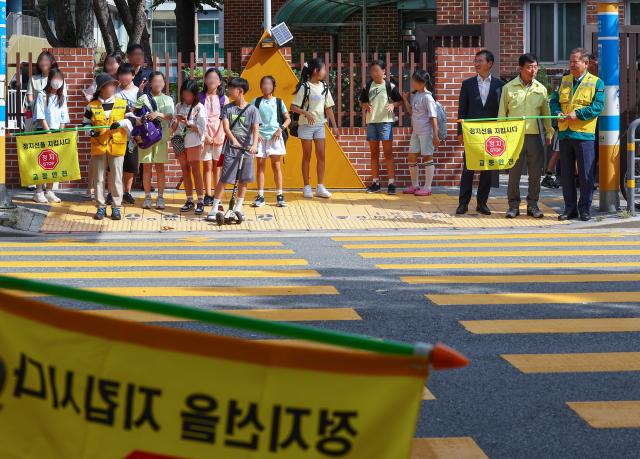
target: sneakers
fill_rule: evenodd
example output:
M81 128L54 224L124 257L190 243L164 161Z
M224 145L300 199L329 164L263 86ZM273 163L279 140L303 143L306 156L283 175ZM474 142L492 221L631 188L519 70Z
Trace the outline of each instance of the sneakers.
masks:
M111 215L111 219L114 220L121 220L121 212L120 208L112 208Z
M103 220L106 215L106 208L102 207L98 208L95 215L94 214L94 219L99 220Z
M113 202L113 198L111 193L108 193L107 197L105 201L106 205L111 205Z
M210 206L212 205L214 200L213 196L207 195L205 195L204 200L204 202L203 200L205 206Z
M261 207L265 206L265 201L264 196L260 195L258 195L252 204L253 207Z
M186 202L180 209L181 212L187 212L193 210L195 206L194 202L191 200L187 200Z
M282 194L278 194L280 195L277 195L277 207L286 207L286 203L283 195Z
M391 183L389 183L387 189L387 194L391 195L395 195L396 193L396 188L395 184Z
M145 209L151 209L152 205L152 199L150 195L147 196L146 195L142 206L144 210Z
M45 194L45 198L50 202L59 203L61 202L61 199L57 197L55 193L51 190L47 190Z
M381 188L378 182L374 182L367 188L366 192L369 193L376 193L380 191L381 189Z
M44 192L40 191L39 191L35 193L34 192L33 201L35 202L44 204L49 202L45 196Z
M415 194L415 193L419 188L412 185L403 190L403 194Z
M130 204L135 204L135 198L129 192L125 192L122 198L123 202Z
M541 182L541 186L546 188L550 188L552 189L556 188L556 184L551 174L547 174L542 180Z
M419 188L421 189L417 189L414 194L416 196L430 196L432 195L432 191L430 190Z
M157 199L156 204L156 208L159 210L164 210L165 208L165 201L163 197L159 196Z
M195 214L197 215L201 215L204 211L204 205L203 201L199 201L196 206L195 210Z
M303 197L306 198L313 198L313 193L312 189L310 185L306 185L303 189Z
M318 184L315 195L317 196L315 197L326 198L331 198L332 194L328 191L324 185L320 184Z
M216 222L216 215L218 212L214 209L212 208L210 212L208 214L206 218L207 221L212 222Z

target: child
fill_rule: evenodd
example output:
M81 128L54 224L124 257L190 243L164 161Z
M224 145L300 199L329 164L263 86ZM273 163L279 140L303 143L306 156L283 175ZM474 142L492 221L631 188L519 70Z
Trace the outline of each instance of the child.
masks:
M280 159L286 154L286 150L283 133L290 123L290 118L286 107L282 100L274 97L273 94L276 86L276 82L273 76L264 76L261 80L260 85L263 96L256 99L252 102L259 110L262 122L259 132L260 136L257 157L257 163L258 167L257 178L258 195L253 203L253 207L261 207L265 205L264 194L264 177L267 157L270 158L277 192L277 207L286 207L283 192L283 179Z
M143 186L145 194L143 209L150 209L152 205L151 192L152 169L155 165L158 193L156 203L156 208L161 211L166 207L163 195L165 186L165 165L168 161L169 124L173 116L174 110L173 99L162 92L166 85L165 76L161 72L155 71L149 75L150 94L144 94L139 97L134 108L147 107L151 112L148 116L150 120L160 119L163 132L162 140L149 148L139 150L140 161L143 165ZM154 111L149 97L153 97L156 105L156 111Z
M245 95L249 90L249 83L243 78L233 78L228 85L228 95L233 102L224 107L222 121L227 139L225 143L223 167L220 179L216 185L215 189L213 206L207 217L207 221L216 221L216 215L224 193L225 184L235 183L241 156L247 153L239 148L248 148L251 155L257 152L259 137L259 129L261 122L260 114L257 108L245 101ZM237 200L233 211L241 212L242 206L246 192L247 184L254 180L253 160L249 159L244 162L241 174Z
M388 176L388 183L387 192L391 195L396 194L395 177L395 172L392 149L393 137L394 110L402 101L402 97L397 88L393 83L385 81L385 63L381 60L374 60L370 65L370 75L372 80L362 92L360 98L362 110L366 114L367 130L367 138L369 142L371 157L371 166L373 182L367 189L368 193L380 192L379 173L379 143L382 142L383 150Z
M180 102L176 107L174 120L172 124L173 134L186 132L184 140L184 151L177 155L182 170L184 187L187 199L186 203L180 208L181 212L187 212L195 208L195 214L200 216L204 211L204 194L201 159L207 120L205 107L199 101L199 89L195 80L187 80L182 83L180 90ZM193 201L193 189L192 174L194 180L198 201L195 207Z
M49 71L47 83L43 92L38 93L34 107L33 117L37 130L47 130L60 129L64 128L66 124L70 123L66 100L64 93L64 75L58 68L53 68ZM51 190L47 190L43 184L40 191L38 188L34 197L34 201L42 203L51 202L59 203L61 201L55 194L53 190L57 189L58 183L54 182Z
M300 114L298 136L301 140L303 152L302 165L302 172L304 184L303 194L304 198L312 198L313 194L309 179L309 171L313 144L315 143L316 150L318 183L316 190L316 197L330 198L331 194L323 184L325 168L325 115L332 121L334 136L338 135L337 126L332 108L335 104L324 80L326 76L326 67L321 58L315 58L304 63L301 75L301 79L296 88L295 95L291 108L292 112Z
M209 206L213 204L212 187L212 182L214 187L218 180L218 163L224 142L225 136L220 117L223 107L228 103L228 99L224 94L224 87L222 83L222 76L220 72L217 68L210 68L205 72L203 92L200 96L200 101L204 106L206 110L207 120L202 157L203 164L204 184L205 195L204 200L204 205Z
M541 180L541 186L548 188L556 189L560 187L560 175L557 171L557 165L560 158L560 151L558 135L558 131L556 129L552 143L552 154L547 164L545 177ZM553 175L556 174L556 178L554 180Z
M432 192L431 187L435 169L433 159L435 148L439 145L437 117L437 107L431 93L427 88L430 78L427 71L418 69L413 73L411 80L412 97L410 102L408 94L403 97L407 112L411 115L412 131L410 143L410 152L408 156L409 168L412 183L410 187L404 189L403 193L418 196L430 196ZM422 189L419 184L418 155L423 156L425 163L425 185Z
M131 64L125 63L120 65L117 71L117 78L120 85L115 94L117 98L123 99L127 102L127 106L131 111L136 103L140 92L138 88L133 82L134 74L134 70ZM124 192L123 197L123 201L129 204L135 204L135 199L131 194L132 187L135 175L138 173L138 149L134 141L130 138L128 142L127 150L124 159L123 170L124 174L123 179Z
M122 179L124 156L127 150L128 132L132 130L131 123L124 118L128 110L126 101L115 97L116 88L118 83L110 74L102 74L96 77L96 92L92 100L86 108L82 125L105 126L109 125L110 129L99 128L90 132L91 160L91 165L94 171L94 186L98 208L94 218L101 221L106 215L106 203L104 193L104 183L107 165L109 169L109 188L113 196L111 219L116 220L121 220L121 213L120 209L122 201L123 185Z

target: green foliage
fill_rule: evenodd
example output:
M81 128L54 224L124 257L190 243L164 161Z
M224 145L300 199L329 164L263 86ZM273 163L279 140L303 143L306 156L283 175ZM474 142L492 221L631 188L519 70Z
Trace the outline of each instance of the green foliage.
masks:
M205 5L210 6L217 9L222 9L223 4L223 0L192 0L195 5L196 11L199 12L203 11ZM154 9L163 4L166 3L166 0L153 0L152 4L152 8ZM190 1L188 0L181 0L184 1Z
M539 65L538 74L537 72L536 80L541 83L545 86L549 95L553 92L553 87L549 78L547 70L543 65Z
M203 77L204 73L202 67L196 67L193 74L193 78L197 83L199 87L203 87ZM228 72L230 71L226 68L220 69L220 71L225 82L230 80L232 78L237 77L241 74L235 71ZM178 98L178 87L177 82L173 83L170 83L170 94L177 102ZM188 64L185 64L182 69L182 82L191 77L190 68Z

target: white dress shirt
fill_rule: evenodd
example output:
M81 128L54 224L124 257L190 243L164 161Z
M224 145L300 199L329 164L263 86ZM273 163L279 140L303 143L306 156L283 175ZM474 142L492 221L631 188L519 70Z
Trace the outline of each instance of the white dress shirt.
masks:
M488 97L490 88L491 80L491 74L484 80L481 75L478 74L477 77L478 87L483 106L485 105Z

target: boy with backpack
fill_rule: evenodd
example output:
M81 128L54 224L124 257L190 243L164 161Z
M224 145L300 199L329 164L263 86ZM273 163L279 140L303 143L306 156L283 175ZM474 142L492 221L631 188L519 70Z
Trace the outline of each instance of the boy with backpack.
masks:
M377 192L381 190L379 176L380 163L379 158L380 154L379 145L382 141L383 151L388 177L387 193L391 195L396 194L395 177L392 146L393 138L394 110L403 100L396 86L389 81L385 81L385 63L381 60L374 60L370 65L370 74L371 80L360 94L360 101L362 110L365 114L367 126L367 138L370 147L372 183L367 189L368 194Z

